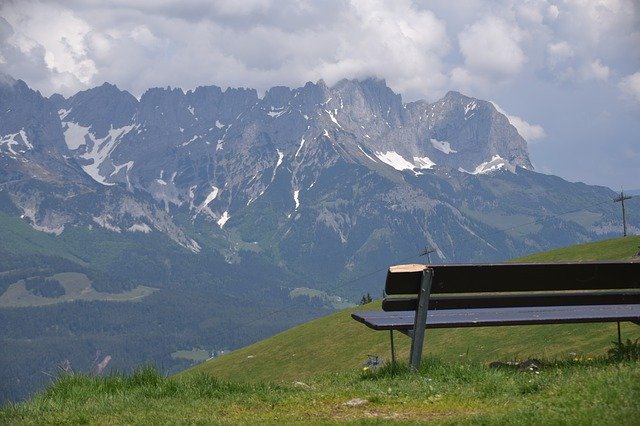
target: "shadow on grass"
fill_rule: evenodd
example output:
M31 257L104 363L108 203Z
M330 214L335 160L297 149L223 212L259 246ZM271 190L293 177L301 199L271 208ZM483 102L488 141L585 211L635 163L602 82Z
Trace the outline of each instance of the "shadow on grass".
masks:
M523 360L514 360L506 362L493 362L489 364L456 360L448 362L436 357L424 357L417 375L422 376L435 377L443 375L451 376L459 374L464 371L479 370L490 371L494 370L513 371L525 373L533 373L545 370L574 368L587 366L602 367L623 363L640 361L640 338L633 341L627 338L626 342L613 342L606 355L595 357L584 357L576 355L558 359L537 359L531 358ZM376 369L364 368L359 377L363 380L378 380L392 378L402 378L416 376L406 362L396 362L394 366L390 362L386 362Z

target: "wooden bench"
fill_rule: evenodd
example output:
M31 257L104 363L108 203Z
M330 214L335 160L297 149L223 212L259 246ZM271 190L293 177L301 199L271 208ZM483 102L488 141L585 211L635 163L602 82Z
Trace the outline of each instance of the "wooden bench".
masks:
M414 264L391 266L388 271L381 311L360 311L352 313L352 317L375 330L390 330L392 359L395 364L395 351L393 343L393 330L397 330L412 337L409 364L412 369L419 368L422 352L425 328L440 328L542 324L618 322L618 338L620 342L620 321L630 321L640 325L640 262L631 262L523 264L431 265Z

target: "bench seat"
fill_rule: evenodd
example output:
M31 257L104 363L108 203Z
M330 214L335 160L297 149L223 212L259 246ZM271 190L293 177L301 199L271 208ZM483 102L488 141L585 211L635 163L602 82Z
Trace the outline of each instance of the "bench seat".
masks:
M621 322L628 321L640 324L640 304L624 304L620 305L552 306L462 309L428 310L425 328L446 328L492 326L529 325L536 324L612 322ZM410 330L414 328L415 312L407 311L386 312L382 311L358 311L351 314L352 318L375 330Z

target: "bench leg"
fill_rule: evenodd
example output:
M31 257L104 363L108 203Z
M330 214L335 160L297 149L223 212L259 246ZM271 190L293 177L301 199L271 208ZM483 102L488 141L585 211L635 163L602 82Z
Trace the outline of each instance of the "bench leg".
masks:
M620 323L618 320L617 324L618 342L619 347L621 347L622 343L621 334L621 330Z
M395 370L395 352L394 343L393 330L390 330L390 335L391 353L392 369Z
M416 371L418 370L420 366L422 353L429 300L433 274L433 270L429 268L424 271L421 282L420 292L418 296L418 305L415 316L409 363L411 370Z

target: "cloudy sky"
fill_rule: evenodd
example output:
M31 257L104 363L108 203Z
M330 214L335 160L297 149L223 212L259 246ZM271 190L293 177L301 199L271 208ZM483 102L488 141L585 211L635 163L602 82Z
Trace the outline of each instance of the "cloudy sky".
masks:
M0 5L0 72L22 80L47 96L56 92L68 95L109 81L139 97L146 89L157 86L190 89L204 85L256 88L261 92L275 85L299 86L322 78L330 85L343 78L380 77L406 101L421 99L434 101L451 89L492 102L507 115L528 142L533 163L539 172L555 174L569 180L609 186L614 189L640 189L640 2L636 0L315 0L1 0Z

